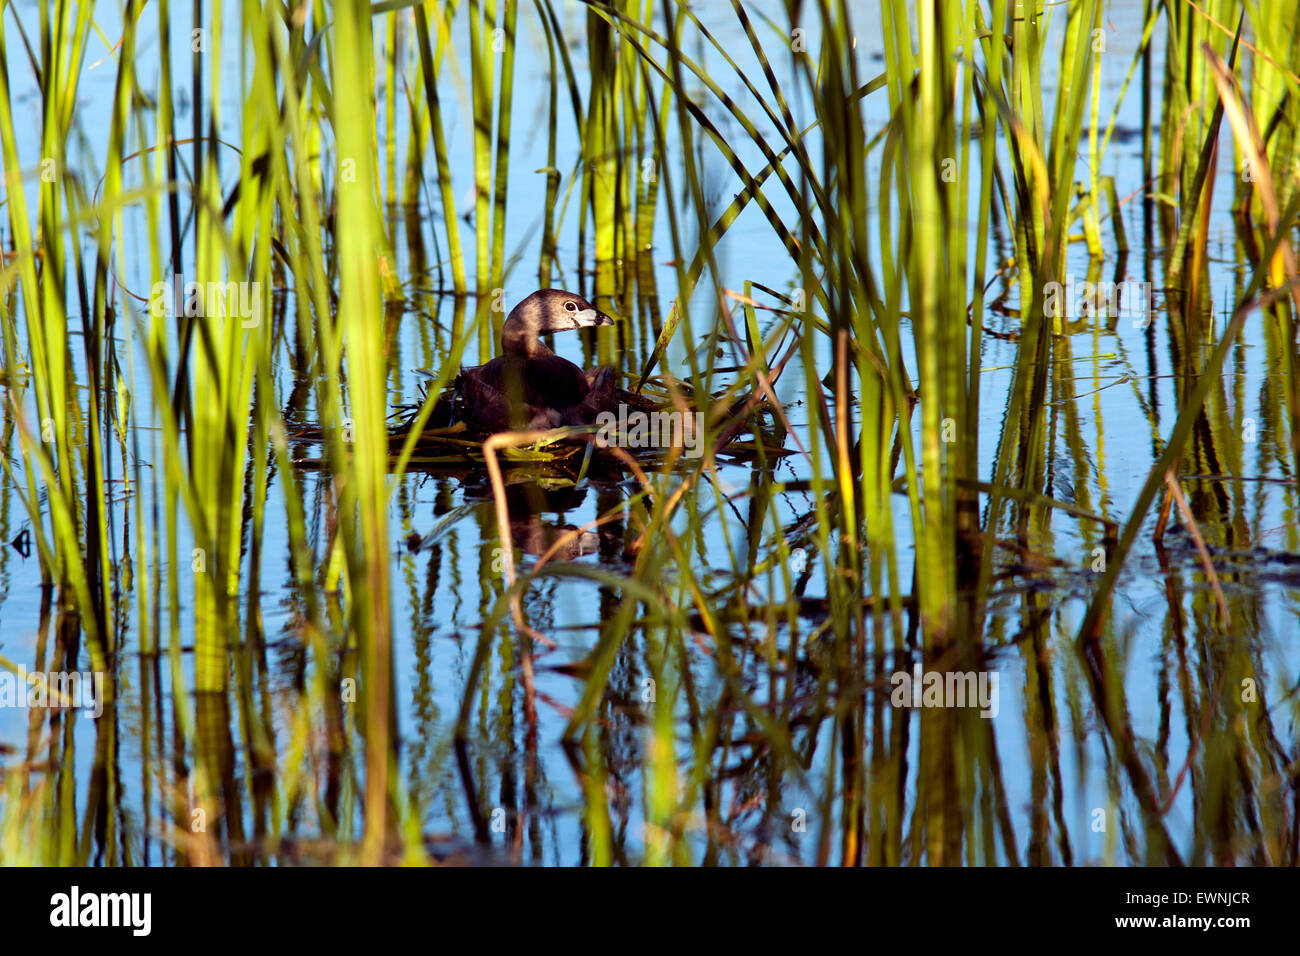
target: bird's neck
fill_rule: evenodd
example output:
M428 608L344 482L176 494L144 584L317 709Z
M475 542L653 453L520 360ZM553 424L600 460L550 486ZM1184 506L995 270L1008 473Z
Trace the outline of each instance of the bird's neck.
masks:
M536 331L526 327L507 322L503 329L502 342L504 353L526 357L534 357L545 356L555 354L540 339Z

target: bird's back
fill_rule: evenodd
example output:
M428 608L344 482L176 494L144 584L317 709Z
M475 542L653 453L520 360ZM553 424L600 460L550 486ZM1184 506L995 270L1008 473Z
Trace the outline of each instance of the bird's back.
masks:
M588 412L584 405L592 391L587 375L576 365L561 357L553 355L526 357L504 355L462 373L461 391L466 419L490 431L549 428L593 423L595 411Z

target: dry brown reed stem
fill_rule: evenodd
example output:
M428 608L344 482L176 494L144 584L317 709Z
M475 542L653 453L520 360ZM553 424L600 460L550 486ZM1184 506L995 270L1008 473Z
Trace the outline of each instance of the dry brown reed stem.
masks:
M534 574L551 560L560 550L584 533L616 520L618 516L614 514L606 514L565 533L556 539L539 557L533 568ZM605 450L619 458L634 474L648 497L653 491L647 477L634 458L623 449L616 446L603 446ZM643 533L646 529L644 523L634 514L641 526ZM586 436L589 441L595 441L594 436Z
M504 571L508 588L513 589L516 579L513 552L513 541L509 526L509 511L506 503L503 477L497 455L497 450L528 444L547 439L566 433L565 429L504 432L493 434L485 440L482 447L493 492ZM517 628L527 636L554 650L557 645L551 640L530 627L524 622L519 594L512 594L510 601L510 609Z

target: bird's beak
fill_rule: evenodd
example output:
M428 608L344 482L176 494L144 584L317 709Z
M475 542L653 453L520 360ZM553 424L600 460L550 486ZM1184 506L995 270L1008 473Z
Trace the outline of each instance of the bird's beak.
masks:
M593 308L589 308L580 311L572 316L576 328L613 325L613 318Z

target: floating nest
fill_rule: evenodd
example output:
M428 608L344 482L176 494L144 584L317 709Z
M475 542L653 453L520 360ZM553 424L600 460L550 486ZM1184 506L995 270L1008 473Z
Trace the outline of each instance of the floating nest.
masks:
M627 459L587 438L597 430L594 425L529 445L501 448L498 458L507 469L506 483L533 482L552 489L572 485L584 475L599 480L622 480ZM482 444L492 433L470 422L464 412L458 374L436 397L406 465L410 470L469 475L482 469L485 459ZM726 443L713 453L737 464L764 456L772 460L793 453L785 447L786 432L768 405L761 402L741 416L745 401L733 404ZM424 372L430 379L420 384L416 401L396 406L389 417L388 438L390 464L397 461L430 398L430 387L437 378ZM628 414L676 411L662 383L650 380L650 395L615 387L616 401L626 406ZM641 448L624 448L628 455L645 467L653 467L673 450L661 443ZM291 429L293 441L314 444L324 441L324 430L314 424ZM329 467L323 457L300 453L292 456L296 466L309 469ZM684 453L679 463L687 468L698 458ZM677 387L689 395L689 388L683 384Z
M415 444L410 464L415 467L482 463L482 444L492 433L470 421L465 412L461 392L461 377L459 373L434 400L434 405ZM621 472L622 464L616 455L588 440L584 434L573 434L527 446L502 449L503 464L565 465L588 468L595 464ZM774 428L764 405L757 407L724 448L726 455L738 458L753 458L761 452L777 456L791 453L784 447L784 429ZM390 419L389 437L390 457L397 458L430 398L428 390L435 376L429 376L429 382L420 383L417 401L395 407ZM616 404L624 405L628 414L676 411L665 390L659 398L615 387ZM633 458L650 463L665 456L670 449L658 444L651 447L626 449Z

